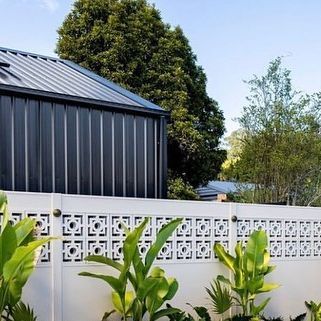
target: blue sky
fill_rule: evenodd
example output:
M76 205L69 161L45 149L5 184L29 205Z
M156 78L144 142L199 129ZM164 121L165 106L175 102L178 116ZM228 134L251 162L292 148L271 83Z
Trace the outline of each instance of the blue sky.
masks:
M157 8L161 11L163 19L173 25L180 25L189 39L193 49L196 54L208 77L208 91L211 97L217 100L226 117L227 134L239 126L232 119L238 116L244 104L248 89L242 80L249 79L254 74L262 74L269 61L278 56L284 56L284 64L292 70L293 82L297 89L310 93L321 91L321 0L212 0L153 0ZM0 0L0 46L24 50L53 56L57 35L56 30L61 24L66 14L70 11L73 0Z

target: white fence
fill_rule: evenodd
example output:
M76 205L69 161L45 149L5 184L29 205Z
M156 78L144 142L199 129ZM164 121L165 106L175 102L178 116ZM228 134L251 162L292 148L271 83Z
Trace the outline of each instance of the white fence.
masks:
M8 192L9 204L13 220L18 220L25 216L37 217L43 235L59 236L62 240L54 241L44 249L41 260L24 293L25 300L34 306L40 321L98 321L106 310L110 309L110 288L101 281L78 276L81 271L107 272L106 267L84 263L83 258L89 254L103 254L118 259L120 255L120 247L124 236L119 222L123 222L130 226L136 226L144 216L151 216L151 226L146 230L141 247L142 252L150 245L161 225L175 217L184 217L184 222L165 246L156 264L165 268L168 275L175 276L179 281L180 289L172 304L188 310L186 302L196 305L209 305L204 288L219 273L224 273L222 266L214 257L212 249L214 242L219 241L232 251L237 241L246 238L253 229L262 228L268 232L270 241L270 251L277 268L270 277L273 281L281 284L280 288L271 293L272 299L265 313L270 316L282 315L286 318L304 312L304 300L321 300L321 210L317 208L308 208L277 206L247 205L243 204L118 198L53 194ZM52 214L54 209L61 210L61 216L56 217ZM232 219L233 215L238 219L235 223Z

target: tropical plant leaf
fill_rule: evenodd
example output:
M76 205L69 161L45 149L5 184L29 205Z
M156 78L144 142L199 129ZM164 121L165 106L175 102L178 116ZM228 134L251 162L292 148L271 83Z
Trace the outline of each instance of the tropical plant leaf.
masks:
M167 280L169 287L168 291L164 299L165 300L171 300L176 294L178 290L179 286L179 285L176 279L174 278L168 278Z
M11 310L10 315L12 319L11 321L36 321L37 319L33 310L34 309L31 309L29 305L27 305L20 301L19 303L14 306Z
M123 284L124 283L127 276L127 273L132 263L133 258L136 252L136 248L144 230L150 219L149 218L145 218L141 224L128 234L123 244L123 256L124 266L119 278Z
M253 232L252 232L249 238L245 249L245 253L247 260L247 269L249 273L252 273L252 277L255 277L258 271L260 272L261 271L264 264L264 255L268 242L266 233L262 230L258 230Z
M3 273L3 267L6 262L11 258L17 247L17 241L15 232L13 227L9 224L7 224L3 231L0 235L0 275L4 274Z
M117 311L113 310L109 312L105 312L101 321L107 321L110 316L111 315Z
M173 315L177 313L179 313L182 311L179 309L170 307L158 311L151 316L150 321L154 321L159 319L160 318L167 316Z
M86 272L82 272L77 275L100 279L104 281L110 285L114 290L116 292L120 295L123 293L123 285L120 280L112 276L107 275L97 274Z
M3 217L2 219L1 230L5 230L4 229L7 225L9 221L10 215L8 209L8 203L7 196L4 191L0 191L0 213L1 213Z
M123 265L118 262L111 259L107 257L105 257L101 255L91 255L84 258L85 261L98 263L105 264L105 265L110 266L118 270L118 271L122 271L123 269Z
M265 299L262 303L257 306L253 305L252 310L253 317L254 316L256 316L260 314L260 312L264 310L264 309L267 305L271 298L266 298L268 299Z
M112 293L112 300L113 304L117 311L123 315L129 316L129 313L131 309L134 299L134 292L132 291L126 291L125 295L124 306L123 305L122 299L118 293L114 291Z
M222 287L220 282L216 279L212 284L211 282L211 288L206 288L206 290L211 299L212 304L213 308L213 312L217 314L222 314L224 313L231 308L233 304L233 300L230 291L226 287Z
M33 234L35 230L36 224L36 220L28 218L24 218L24 219L15 224L13 228L14 228L16 234L17 240L17 244L18 246L27 244L30 242L35 240Z
M144 272L143 270L144 275L147 275L151 267L159 252L162 248L168 239L176 229L181 223L183 219L182 218L178 218L171 221L160 229L160 230L157 234L156 240L151 246L147 252L145 258L145 263Z
M258 293L262 293L269 292L279 287L280 287L280 285L275 283L264 283L262 287L257 290Z
M226 252L226 251L223 246L219 243L215 243L214 247L214 251L220 261L226 266L234 273L235 273L235 269L234 266L235 262L235 258Z
M3 269L3 277L4 281L8 286L12 296L17 299L20 299L22 287L25 283L35 267L35 263L33 259L34 251L38 248L42 246L54 238L50 237L46 237L29 243L28 245L18 247L10 259L4 264Z

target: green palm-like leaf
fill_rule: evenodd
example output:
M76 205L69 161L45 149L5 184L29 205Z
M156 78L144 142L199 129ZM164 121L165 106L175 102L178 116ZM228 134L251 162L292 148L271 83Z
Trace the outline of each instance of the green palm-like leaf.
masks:
M221 285L221 283L217 279L212 283L211 284L211 288L206 288L206 290L211 299L212 304L213 308L213 312L217 314L222 314L224 313L232 307L233 303L233 301L230 290L226 287Z
M34 313L33 309L31 309L29 305L24 304L23 302L20 302L14 306L10 314L12 321L35 321L38 319L37 318Z

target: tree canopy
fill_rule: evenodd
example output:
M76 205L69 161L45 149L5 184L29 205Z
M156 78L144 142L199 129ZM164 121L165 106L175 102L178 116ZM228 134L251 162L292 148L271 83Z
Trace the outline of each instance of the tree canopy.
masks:
M169 173L171 180L180 179L176 183L181 181L188 185L195 187L215 178L225 157L225 151L220 149L219 144L224 131L224 117L216 102L207 95L206 88L206 76L202 68L197 64L197 60L188 41L180 27L172 28L167 24L163 22L158 10L144 0L76 0L71 11L58 31L59 36L56 50L61 58L70 59L91 70L119 84L169 111L171 116L168 128Z
M247 98L248 103L243 109L242 115L239 120L241 130L231 138L234 145L234 152L230 153L234 159L226 163L223 173L228 178L243 182L255 184L255 190L252 194L252 201L262 203L285 203L293 205L312 205L319 201L321 196L321 145L319 107L319 95L309 96L293 90L290 75L290 71L282 67L280 57L270 63L266 74L260 77L256 76L251 80L247 82L250 89L250 94ZM236 138L238 144L234 143Z

